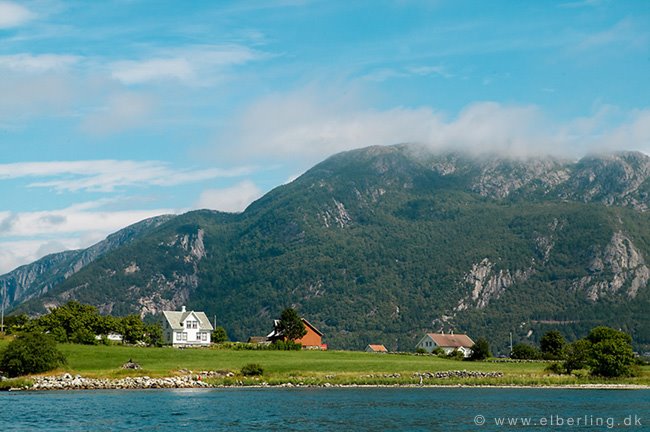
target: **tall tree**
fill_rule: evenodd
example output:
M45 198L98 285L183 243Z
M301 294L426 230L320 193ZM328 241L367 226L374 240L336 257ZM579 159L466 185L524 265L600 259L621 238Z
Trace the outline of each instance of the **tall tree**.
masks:
M469 358L471 360L484 360L492 355L489 346L489 342L484 338L479 338L472 347L472 353Z
M307 332L306 328L301 318L294 308L286 308L282 313L279 321L277 325L276 330L288 340L294 341L303 337Z
M591 343L591 356L590 360L591 372L594 375L609 377L629 376L632 372L631 367L634 361L634 355L631 343L631 338L629 334L606 327L603 326L592 329L586 339Z
M566 342L564 338L560 332L556 330L552 330L545 333L540 340L540 348L542 353L547 357L556 358L560 358Z

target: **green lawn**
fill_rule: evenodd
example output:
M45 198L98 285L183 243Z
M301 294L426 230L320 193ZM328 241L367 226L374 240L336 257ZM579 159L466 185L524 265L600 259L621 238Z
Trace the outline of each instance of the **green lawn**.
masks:
M231 378L221 378L211 381L216 384L258 384L263 381L272 384L286 383L323 384L327 382L334 384L418 384L420 379L414 373L460 370L488 372L501 372L505 375L500 378L471 378L427 379L425 384L550 385L595 383L621 383L650 385L650 367L643 367L641 377L610 380L583 377L550 375L544 371L546 363L502 363L457 361L422 355L379 354L345 351L247 351L243 350L152 348L125 346L94 346L62 344L60 348L68 360L68 364L55 373L67 372L88 377L100 377L143 376L160 377L178 374L181 369L194 371L215 370L231 371L237 375ZM248 363L259 363L264 369L263 377L247 378L239 375L239 370ZM142 371L123 370L119 367L130 359L141 365ZM7 341L0 340L0 350L6 345Z

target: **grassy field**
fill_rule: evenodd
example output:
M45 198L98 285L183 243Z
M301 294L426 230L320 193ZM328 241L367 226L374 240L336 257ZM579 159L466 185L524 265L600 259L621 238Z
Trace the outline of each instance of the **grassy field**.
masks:
M284 383L321 385L326 383L337 384L381 385L402 384L419 384L420 379L417 373L463 370L485 372L502 372L505 376L497 378L425 378L422 384L455 385L552 385L601 384L605 383L650 385L650 367L644 366L639 377L611 380L571 376L557 376L545 372L546 363L511 363L471 362L443 359L431 356L400 354L378 354L344 351L248 351L213 349L195 349L153 348L125 346L93 346L62 344L60 348L68 360L68 365L53 373L67 372L95 378L116 378L128 376L140 376L161 377L179 375L181 370L191 370L195 373L207 370L233 372L236 376L212 379L211 383L228 385L279 384ZM243 366L250 363L259 363L265 371L262 377L245 377L238 373ZM141 365L142 370L124 370L119 367L130 359ZM0 351L8 341L0 340Z

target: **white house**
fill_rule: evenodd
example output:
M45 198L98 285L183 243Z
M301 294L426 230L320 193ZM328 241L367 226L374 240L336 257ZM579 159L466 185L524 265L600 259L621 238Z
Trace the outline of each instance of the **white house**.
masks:
M209 346L211 341L211 334L213 327L204 312L188 311L184 305L181 311L163 311L162 325L164 343L173 345L175 347Z
M466 359L472 352L471 347L475 344L466 334L460 334L428 333L416 344L416 349L421 348L430 353L439 347L443 349L447 355L455 351L461 351Z

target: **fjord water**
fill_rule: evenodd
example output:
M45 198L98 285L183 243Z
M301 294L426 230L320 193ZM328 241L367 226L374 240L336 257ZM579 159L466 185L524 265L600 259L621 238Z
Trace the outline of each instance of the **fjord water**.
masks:
M266 388L233 389L13 392L0 394L0 430L24 431L31 430L66 431L176 431L180 428L202 431L256 430L265 431L356 431L373 430L411 431L544 430L650 430L650 390L497 389L483 388L310 388L306 389ZM530 426L522 425L522 421L530 421Z

